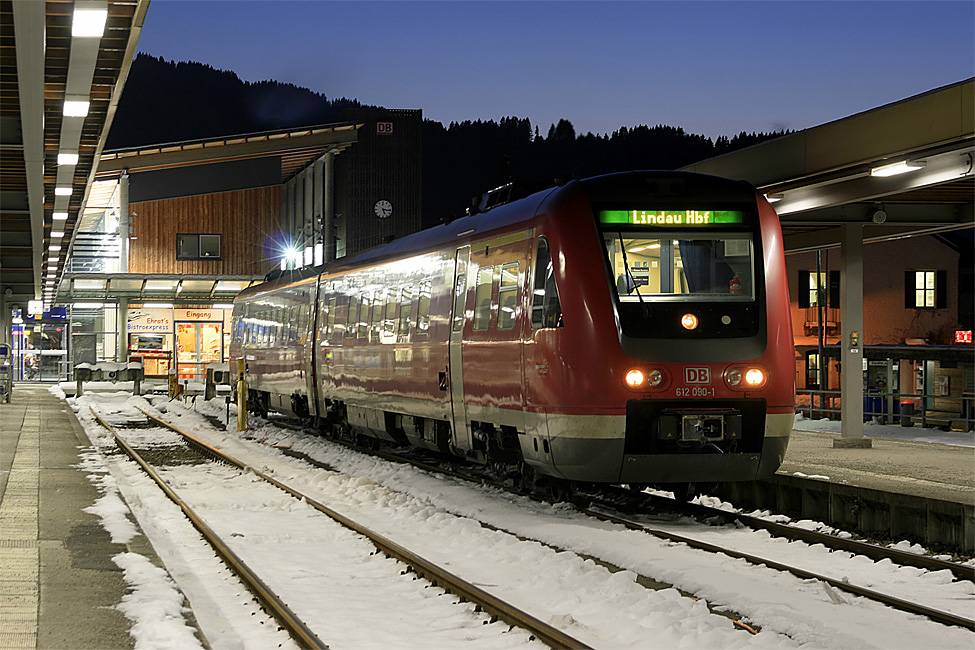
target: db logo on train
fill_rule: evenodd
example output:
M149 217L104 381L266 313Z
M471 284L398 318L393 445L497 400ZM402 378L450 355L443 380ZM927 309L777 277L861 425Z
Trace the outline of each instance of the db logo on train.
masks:
M690 384L711 384L710 371L709 367L687 367L684 369L685 383Z

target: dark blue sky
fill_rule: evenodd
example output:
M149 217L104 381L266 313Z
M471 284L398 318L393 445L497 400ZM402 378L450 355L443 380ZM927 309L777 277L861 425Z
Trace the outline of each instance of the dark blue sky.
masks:
M197 61L235 72L246 81L273 79L306 87L334 98L343 96L391 108L421 108L427 118L444 122L514 116L530 119L544 133L560 118L570 119L578 132L610 133L622 126L667 124L713 137L741 132L814 126L975 76L975 1L723 1L536 2L288 1L206 1L152 0L139 44L140 51L168 59Z

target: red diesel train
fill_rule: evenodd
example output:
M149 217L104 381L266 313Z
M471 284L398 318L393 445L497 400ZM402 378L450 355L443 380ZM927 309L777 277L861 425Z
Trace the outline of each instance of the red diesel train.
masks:
M682 172L628 172L575 181L514 200L313 269L295 271L243 292L235 301L231 356L245 359L250 401L261 413L272 409L312 418L329 434L382 439L434 450L486 465L525 481L540 477L564 487L578 482L670 486L756 479L771 476L783 460L794 417L794 349L782 237L778 217L765 199L746 183Z

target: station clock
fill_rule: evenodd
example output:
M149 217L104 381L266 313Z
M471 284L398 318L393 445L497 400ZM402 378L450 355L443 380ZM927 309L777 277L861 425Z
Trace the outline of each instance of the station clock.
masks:
M392 204L387 200L380 200L375 203L374 209L376 216L382 219L390 217L393 210Z

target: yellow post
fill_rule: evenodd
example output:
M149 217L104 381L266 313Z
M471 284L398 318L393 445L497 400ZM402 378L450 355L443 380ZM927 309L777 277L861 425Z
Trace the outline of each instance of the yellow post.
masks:
M245 360L241 357L238 361L237 402L237 423L238 431L243 431L247 429L247 383L245 379Z

